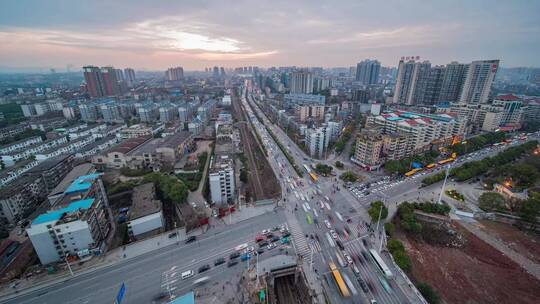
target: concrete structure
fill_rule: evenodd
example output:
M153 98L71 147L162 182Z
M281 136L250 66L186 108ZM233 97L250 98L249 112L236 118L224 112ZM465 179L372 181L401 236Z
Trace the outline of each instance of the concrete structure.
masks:
M430 149L432 144L436 142L450 144L455 136L461 136L465 133L466 127L466 120L446 114L437 115L416 113L400 111L388 112L378 116L369 116L366 123L366 127L380 129L383 134L387 134L398 133L409 136L407 140L408 148L405 150L411 153L418 153Z
M469 65L466 78L465 79L460 97L460 103L468 103L483 104L488 103L492 84L499 66L499 60L482 60L480 61L474 61Z
M324 126L319 128L311 129L307 129L306 132L305 142L309 152L309 155L313 157L322 158L324 157L328 147L331 137L331 132L330 128Z
M171 81L176 81L183 80L184 78L184 72L182 67L172 67L174 68L169 68L165 73L166 80Z
M19 140L9 144L1 146L0 149L0 154L7 154L12 152L19 151L29 146L40 143L44 140L39 136L33 136L31 137Z
M356 81L362 84L366 85L377 84L378 82L379 74L381 65L379 61L375 60L365 60L357 64L355 77Z
M119 169L128 166L129 159L127 154L151 139L148 135L147 137L138 137L127 139L123 141L119 144L111 148L106 150L99 154L92 157L92 164L99 168L112 168Z
M311 73L306 71L297 71L291 73L289 78L290 86L290 94L313 94L313 77Z
M211 199L212 203L217 204L224 204L230 202L234 202L236 196L235 179L235 170L234 161L231 155L225 154L215 154L211 161L209 175L209 180Z
M304 122L311 118L311 119L318 120L323 120L324 118L325 110L325 106L323 105L311 105L313 106L305 105L299 105L295 107L295 114L300 122Z
M83 176L90 175L96 172L95 166L89 163L83 163L72 168L67 174L58 184L56 187L55 187L48 193L47 198L50 206L56 205L64 197L64 193L67 189L79 176Z
M66 154L64 155L49 159L40 163L25 173L26 177L27 176L37 177L42 179L44 184L46 193L48 193L54 189L68 173L73 169L74 163L74 158L73 154Z
M132 202L129 212L129 221L127 222L128 232L128 236L137 238L143 235L148 235L154 233L159 233L164 227L165 222L163 217L162 208L162 203L155 198L155 189L153 183L147 183L136 187L133 189Z
M354 161L366 169L371 170L379 168L383 161L382 154L383 142L384 144L382 133L376 130L363 129L358 135L356 140L356 144L354 156Z
M67 138L64 136L34 144L12 152L4 154L0 156L3 163L7 166L12 166L18 161L29 158L30 156L39 154L47 150L51 150L53 148L67 143Z
M285 94L284 97L284 105L289 108L294 107L298 105L325 105L325 96L321 95L299 94Z
M46 194L44 182L41 178L30 176L23 176L7 184L0 189L0 218L10 223L16 223L17 221L27 217L33 211L37 205Z
M149 140L140 145L127 153L126 152L127 162L127 166L134 168L151 168L157 171L163 168L173 168L176 163L186 154L194 149L193 135L190 132L183 131L164 138L158 138Z
M395 88L394 90L393 103L410 105L415 104L417 99L422 95L425 89L431 66L430 61L423 61L423 62L412 60L405 61L401 59L398 66L398 71Z
M0 172L0 187L1 187L20 177L26 172L40 163L36 160L28 159L29 160L24 160L17 163L13 166L5 169Z
M441 86L441 91L439 97L439 101L446 102L458 102L468 70L468 64L461 64L457 62L452 62L446 65L446 69L443 80Z

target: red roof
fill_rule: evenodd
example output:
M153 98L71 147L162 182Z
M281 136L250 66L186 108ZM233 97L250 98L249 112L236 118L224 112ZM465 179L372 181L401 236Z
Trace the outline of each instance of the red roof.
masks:
M497 100L511 101L515 101L520 100L520 98L512 94L508 94L506 95L500 95L495 98Z

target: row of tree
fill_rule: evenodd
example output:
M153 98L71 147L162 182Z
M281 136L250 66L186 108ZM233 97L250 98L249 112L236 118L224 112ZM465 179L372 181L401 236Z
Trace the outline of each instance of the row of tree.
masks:
M458 155L462 155L476 151L482 149L486 147L505 140L509 136L504 132L500 131L498 132L492 132L476 136L466 140L466 141L456 144L450 147L450 151L457 153Z
M415 155L398 160L390 160L384 163L384 169L388 174L397 174L395 173L404 174L412 169L412 163L418 163L425 166L434 162L439 155L438 151L428 151L427 153Z
M530 141L521 145L509 148L493 157L487 157L481 160L468 162L458 167L451 169L449 175L458 181L465 181L473 177L486 173L490 170L494 170L502 166L512 162L526 154L532 152L534 148L538 145L538 141ZM422 180L423 185L429 185L439 181L443 180L445 175L443 171L433 176L427 177Z

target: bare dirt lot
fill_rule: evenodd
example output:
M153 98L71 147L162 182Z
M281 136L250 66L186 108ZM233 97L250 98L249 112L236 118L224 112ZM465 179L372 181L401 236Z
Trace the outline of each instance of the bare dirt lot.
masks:
M501 240L509 247L533 261L540 264L540 235L531 232L523 231L514 226L507 224L490 221L480 221L478 227L493 236Z
M412 280L426 282L437 290L443 303L539 303L540 295L540 281L523 271L521 267L492 247L476 237L454 222L453 227L467 239L467 245L460 249L434 246L406 235L402 232L398 232L396 236L403 241L412 263Z

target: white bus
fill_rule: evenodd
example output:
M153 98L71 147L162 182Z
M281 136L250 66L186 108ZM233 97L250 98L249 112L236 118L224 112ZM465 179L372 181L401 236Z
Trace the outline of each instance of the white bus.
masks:
M369 251L376 264L385 276L387 278L391 278L393 275L389 268L388 267L379 255L374 249L370 249Z

